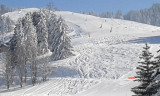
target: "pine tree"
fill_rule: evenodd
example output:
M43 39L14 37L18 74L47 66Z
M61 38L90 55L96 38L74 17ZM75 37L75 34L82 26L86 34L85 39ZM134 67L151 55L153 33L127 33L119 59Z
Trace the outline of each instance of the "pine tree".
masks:
M55 31L54 38L53 36L53 41L51 45L52 47L51 51L53 52L52 59L55 60L64 59L72 55L73 55L71 51L72 51L72 47L70 43L71 42L69 36L68 38L66 31L67 33L67 27L64 22L64 20L60 17L57 22L58 25Z
M152 75L154 71L153 70L153 61L151 60L153 57L152 53L149 52L150 47L146 44L145 47L143 47L144 50L142 52L142 56L140 57L141 61L137 63L140 63L138 67L137 68L138 71L136 72L137 76L135 76L136 78L135 82L136 81L137 81L141 83L140 85L133 88L131 89L133 90L130 90L136 94L136 96L151 96L152 93L146 90L147 87L152 81L153 80Z
M155 69L154 75L153 73L152 76L154 79L153 79L151 84L147 87L147 91L149 91L153 93L154 94L158 93L159 88L160 89L160 54L159 54L160 52L160 50L157 51L157 52L159 55L157 56L154 58L157 60L155 60L153 68Z
M50 16L49 16L46 23L48 24L46 24L48 28L48 42L49 48L51 51L53 47L52 44L54 43L53 39L54 41L55 33L59 32L57 31L58 27L57 29L58 26L57 19L55 15L54 14Z
M70 39L67 35L68 28L64 21L61 17L57 20L57 19L56 15L52 12L50 12L47 10L42 10L43 12L46 16L45 15L46 19L46 23L48 30L48 46L51 52L53 53L51 59L54 60L58 60L66 58L72 55L73 55L71 51L72 51L72 47L70 43L71 43Z
M46 19L44 14L41 10L40 12L34 12L33 15L33 24L36 28L37 37L38 43L38 53L41 54L46 54L44 53L48 52L48 40L47 42L48 36L48 30L46 24Z
M52 12L50 12L50 10L49 10L44 9L40 11L43 12L43 16L44 14L46 19L45 22L46 26L48 30L47 31L48 33L47 36L48 34L47 38L48 36L47 41L48 45L48 49L52 49L50 45L54 42L53 40L55 33L56 26L57 24L56 25L57 20L56 15ZM47 80L47 77L52 71L49 66L49 61L48 63L49 57L42 56L44 57L39 60L41 64L40 69L41 67L42 76L42 80L45 81Z

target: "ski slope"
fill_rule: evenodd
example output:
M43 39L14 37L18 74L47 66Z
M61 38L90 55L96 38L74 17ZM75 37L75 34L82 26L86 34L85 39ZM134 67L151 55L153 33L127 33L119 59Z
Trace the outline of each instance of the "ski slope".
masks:
M69 27L70 32L69 30L68 34L71 38L73 48L75 56L62 60L51 62L50 63L53 68L54 72L50 75L50 80L44 83L40 83L33 87L29 85L21 89L17 87L10 90L11 91L6 91L3 85L0 89L0 96L131 96L133 93L129 90L134 86L138 83L132 81L127 78L135 76L136 67L138 64L140 54L145 43L149 43L151 47L151 51L155 52L159 47L160 39L159 33L160 29L159 27L138 23L130 21L121 20L108 18L101 18L88 15L81 14L69 12L58 11L54 13L59 17L60 15L66 22ZM13 11L12 13L6 13L12 18L16 21L14 17L18 17ZM21 10L20 12L23 13L30 11L35 11L35 9L24 9L25 11Z

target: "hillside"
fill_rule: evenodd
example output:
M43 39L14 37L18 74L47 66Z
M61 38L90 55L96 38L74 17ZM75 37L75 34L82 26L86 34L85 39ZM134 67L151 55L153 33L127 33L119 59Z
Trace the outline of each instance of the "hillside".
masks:
M73 48L75 56L62 60L51 62L50 63L53 67L54 72L50 76L50 80L44 83L40 83L33 87L30 85L22 89L17 88L7 91L3 85L0 89L0 96L60 96L131 96L130 88L137 84L127 78L134 75L136 70L135 69L139 60L139 56L141 53L144 43L148 43L152 46L151 50L154 49L158 49L160 41L159 39L159 34L160 28L153 26L129 21L114 19L102 18L70 12L64 12L59 11L54 13L58 16L61 16L66 22L70 30L68 34L71 38ZM21 13L27 12L22 10L15 12L7 13L7 15L11 17L12 20L16 21L19 17ZM28 11L33 11L33 9L24 9Z

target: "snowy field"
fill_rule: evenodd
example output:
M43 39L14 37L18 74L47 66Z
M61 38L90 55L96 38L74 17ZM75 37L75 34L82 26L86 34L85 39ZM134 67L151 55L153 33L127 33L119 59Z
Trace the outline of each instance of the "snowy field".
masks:
M151 51L152 51L159 48L160 38L159 34L160 28L154 26L128 21L115 19L94 17L94 16L80 14L69 12L60 12L62 11L54 13L58 16L61 16L66 22L69 27L70 32L68 34L71 38L72 43L75 56L62 60L54 62L49 62L53 67L54 72L50 75L50 80L44 83L40 83L33 87L31 85L23 88L24 89L16 88L12 89L8 92L3 85L0 89L0 96L130 96L134 93L130 93L130 89L138 83L132 81L127 78L135 76L135 69L138 64L140 54L145 43L149 43L151 47ZM23 9L23 10L5 14L9 16L16 22L17 18L21 17L25 12L32 11L38 11L38 9L31 8L33 9Z

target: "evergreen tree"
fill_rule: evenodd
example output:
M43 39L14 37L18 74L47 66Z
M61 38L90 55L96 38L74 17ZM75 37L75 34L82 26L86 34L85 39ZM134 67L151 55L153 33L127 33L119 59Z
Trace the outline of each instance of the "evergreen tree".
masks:
M54 60L58 60L66 58L72 55L73 55L71 51L72 51L72 47L70 43L71 43L70 39L67 35L68 28L64 21L61 17L57 20L57 19L56 15L52 12L50 12L47 10L42 10L45 15L46 19L46 24L48 31L48 47L53 54L52 55L51 59Z
M151 83L153 79L152 75L154 71L153 70L153 61L151 60L153 56L152 53L149 52L150 47L146 44L145 47L143 47L144 50L142 52L142 56L140 57L141 61L137 63L140 63L138 67L137 68L138 71L136 72L137 76L135 76L136 78L135 82L136 81L137 81L141 83L140 85L133 88L131 89L133 90L130 90L136 94L136 96L151 96L152 93L146 90L147 86Z
M33 24L36 28L37 37L38 43L38 53L41 54L46 54L44 53L48 52L48 40L47 42L48 36L48 30L46 24L46 19L44 14L41 10L41 12L34 12L33 15Z
M52 72L48 64L48 57L44 55L48 50L49 49L53 52L52 56L53 60L57 60L66 58L72 55L72 48L70 39L67 35L67 31L68 31L67 27L64 22L64 21L61 17L57 20L56 16L51 12L47 11L42 12L42 9L40 12L28 13L23 18L19 19L16 25L14 30L14 34L11 40L9 41L8 46L9 47L5 46L0 50L4 52L5 52L5 67L4 74L6 81L7 88L9 89L10 85L13 81L13 73L17 78L18 76L19 84L22 88L24 82L26 82L27 75L28 76L32 77L31 78L32 83L34 86L37 80L37 75L42 73L42 77L43 81L47 81L47 76ZM3 32L1 33L6 32L7 27L5 22L9 22L10 25L9 18L5 18L7 19L3 21L2 18L0 21L2 25L0 25L1 29L0 31ZM1 46L4 45L3 43Z
M57 28L58 30L57 26L58 27L57 19L55 15L54 14L52 15L49 17L48 16L49 20L48 18L47 20L46 24L47 22L48 32L48 42L49 48L51 51L54 46L51 45L54 43L55 34L58 32Z
M71 53L72 49L72 47L70 43L71 42L69 36L68 38L66 31L67 33L67 27L64 22L64 20L60 17L57 22L58 25L55 31L54 38L53 36L53 41L51 45L52 47L51 51L53 52L52 58L54 59L52 60L57 60L66 58L74 54Z
M153 79L151 84L147 87L147 91L149 91L153 93L154 94L158 93L158 91L160 88L160 56L159 52L160 54L160 50L157 51L158 55L158 56L155 57L156 60L155 60L153 68L155 69L154 75L153 73L152 76L154 79Z

